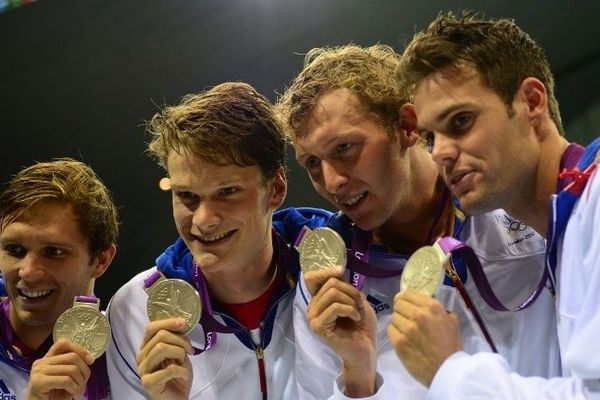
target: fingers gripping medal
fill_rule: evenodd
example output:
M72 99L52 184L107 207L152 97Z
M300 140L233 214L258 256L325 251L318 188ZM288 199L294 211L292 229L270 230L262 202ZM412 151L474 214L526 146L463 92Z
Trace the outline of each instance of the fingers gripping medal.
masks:
M184 280L178 279L168 279L157 271L145 280L144 284L148 294L147 307L147 313L150 321L172 318L183 318L186 322L186 328L183 332L184 335L190 332L198 323L200 319L202 307L202 303L199 294L193 286Z
M300 265L303 272L311 271L326 270L336 268L343 272L346 266L346 249L345 244L342 238L337 232L332 229L325 227L318 228L313 230L305 226L299 234L294 246L300 254Z
M109 343L110 337L110 326L107 317L99 311L99 299L93 296L76 296L74 299L73 307L67 310L59 316L55 323L53 333L53 338L54 342L64 338L81 347L91 354L95 360L104 353Z
M417 250L408 260L401 275L400 286L400 292L410 289L430 296L434 295L443 280L445 273L445 267L449 260L450 256L445 254L436 242L433 246L425 246Z

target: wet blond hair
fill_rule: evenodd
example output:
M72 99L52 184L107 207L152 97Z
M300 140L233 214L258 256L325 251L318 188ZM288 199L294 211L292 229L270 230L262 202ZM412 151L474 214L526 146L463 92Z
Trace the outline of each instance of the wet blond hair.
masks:
M259 166L264 179L273 178L279 168L285 165L285 140L283 132L274 113L273 106L266 97L261 95L250 85L240 82L226 82L200 94L191 94L184 97L178 105L166 107L155 115L147 124L147 129L152 136L148 149L150 154L156 158L161 166L166 169L169 151L181 152L187 150L197 157L217 165L232 163L243 167L255 165Z
M395 77L395 73L400 57L390 46L379 44L364 48L354 44L344 46L315 48L309 51L305 56L303 69L280 98L276 107L285 127L288 138L293 141L302 134L302 128L320 97L331 90L346 88L355 93L366 110L374 113L379 117L382 124L391 136L400 118L399 109L406 97Z

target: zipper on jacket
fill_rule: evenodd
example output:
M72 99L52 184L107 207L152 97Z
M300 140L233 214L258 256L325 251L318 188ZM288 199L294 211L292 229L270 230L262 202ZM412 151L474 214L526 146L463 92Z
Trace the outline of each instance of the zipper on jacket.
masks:
M259 371L260 386L263 400L267 400L267 385L265 372L264 355L264 351L261 345L255 347L255 351L257 359Z

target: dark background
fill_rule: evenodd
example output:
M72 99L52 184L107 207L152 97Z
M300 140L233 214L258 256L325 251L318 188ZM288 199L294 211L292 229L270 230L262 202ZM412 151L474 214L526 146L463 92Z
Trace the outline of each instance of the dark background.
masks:
M122 221L118 255L108 272L97 284L97 294L106 302L115 289L136 273L153 265L154 258L177 237L170 212L170 195L158 189L157 182L165 174L144 154L146 139L142 123L153 115L159 105L176 103L181 96L229 80L246 80L273 101L301 68L303 54L313 47L353 42L362 45L385 43L400 51L416 29L421 29L441 10L476 9L491 17L512 17L546 49L558 82L558 94L570 139L588 143L600 128L600 83L596 71L600 70L600 2L498 0L494 1L252 0L40 0L0 15L0 181L5 182L24 165L58 156L73 156L90 164L113 191L121 210ZM286 205L326 205L314 193L290 153L290 188Z

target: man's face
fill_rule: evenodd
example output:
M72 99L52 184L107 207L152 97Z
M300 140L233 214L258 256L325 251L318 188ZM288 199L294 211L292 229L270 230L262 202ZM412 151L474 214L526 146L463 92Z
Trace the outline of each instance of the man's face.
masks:
M232 272L252 268L258 263L264 262L265 251L271 242L271 223L273 210L280 206L284 199L286 186L283 170L265 184L261 171L258 166L242 167L233 164L217 165L209 163L186 152L180 154L171 150L167 162L172 191L172 202L174 219L177 229L196 261L207 275Z
M527 119L527 106L518 91L512 104L513 115L509 117L509 111L499 96L491 89L481 83L478 73L472 67L462 66L458 72L454 69L431 75L418 85L414 94L414 103L421 135L434 141L432 155L449 188L460 200L462 206L471 214L479 214L498 208L510 209L518 197L535 188L535 170L540 151L537 139Z
M11 305L11 321L16 331L21 332L30 328L39 327L52 328L55 321L62 312L71 307L75 296L92 294L94 278L99 277L97 257L91 258L89 250L89 241L80 231L80 225L71 205L55 201L46 200L37 203L25 211L14 221L3 227L0 237L0 268L3 274Z
M404 149L397 131L390 135L377 116L363 108L357 95L344 87L323 94L316 103L294 145L297 160L306 169L313 184L319 194L345 213L363 230L372 230L390 222L392 218L402 213L402 207L410 202L411 190L406 183L409 168L407 158L402 156Z

